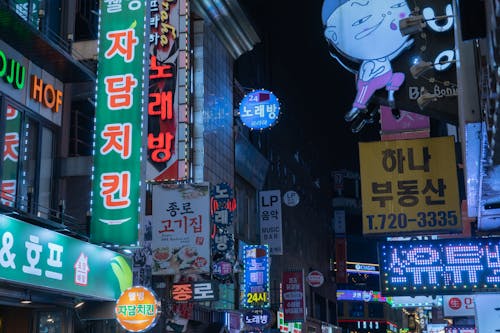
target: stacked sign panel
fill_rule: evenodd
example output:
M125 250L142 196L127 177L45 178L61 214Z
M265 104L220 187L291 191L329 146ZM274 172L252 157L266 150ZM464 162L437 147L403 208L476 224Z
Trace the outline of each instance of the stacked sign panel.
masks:
M97 90L94 147L94 162L92 200L91 240L95 243L108 243L120 245L135 245L138 238L139 208L140 202L140 170L142 130L144 49L146 1L130 0L121 2L100 1L100 11Z

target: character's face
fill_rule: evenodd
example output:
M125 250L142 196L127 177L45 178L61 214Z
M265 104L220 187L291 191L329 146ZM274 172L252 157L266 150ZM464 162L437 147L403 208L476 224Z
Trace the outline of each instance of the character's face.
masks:
M401 35L399 28L399 20L409 16L410 10L405 0L350 0L337 8L327 20L327 26L325 30L325 37L344 55L354 60L360 60L379 59L390 55L400 48L409 37Z

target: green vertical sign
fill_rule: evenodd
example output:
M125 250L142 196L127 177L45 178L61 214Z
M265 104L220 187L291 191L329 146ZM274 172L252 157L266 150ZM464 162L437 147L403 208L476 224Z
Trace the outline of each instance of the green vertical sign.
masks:
M62 291L85 295L107 300L116 300L124 290L132 286L132 277L131 260L117 253L93 244L89 243L3 215L0 215L0 280L32 285Z
M143 85L144 79L146 2L137 0L126 0L118 2L100 1L100 11L97 86L92 197L91 241L95 243L105 243L117 245L136 245L138 237L140 194L140 166L142 133Z

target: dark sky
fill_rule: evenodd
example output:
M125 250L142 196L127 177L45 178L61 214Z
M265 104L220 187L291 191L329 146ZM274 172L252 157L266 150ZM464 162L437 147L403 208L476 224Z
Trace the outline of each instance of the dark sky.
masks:
M294 0L239 0L240 4L255 27L262 42L257 45L254 50L242 56L242 59L252 58L254 67L265 70L264 77L257 77L241 84L255 88L263 88L273 91L280 100L282 113L279 123L271 129L273 137L292 149L296 148L305 159L314 159L314 168L316 173L322 173L337 169L358 169L358 141L372 141L378 139L378 125L372 125L358 134L352 134L349 124L344 121L344 113L349 110L355 95L354 75L344 69L329 55L328 46L323 36L323 28L321 20L321 8L323 0L298 1ZM258 52L270 61L264 64L253 58Z

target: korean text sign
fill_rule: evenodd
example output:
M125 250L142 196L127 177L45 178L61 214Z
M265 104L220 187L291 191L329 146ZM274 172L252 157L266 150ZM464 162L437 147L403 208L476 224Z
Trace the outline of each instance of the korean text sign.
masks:
M496 289L500 281L499 263L500 253L500 240L496 238L472 239L462 238L425 241L393 241L379 243L378 253L381 272L381 291L384 296L409 296L422 294L431 295L453 294Z
M282 225L281 193L280 190L271 190L269 191L263 191L259 192L259 205L260 227L260 232L261 244L268 244L269 246L271 255L279 255L283 254Z
M293 322L304 322L305 318L305 305L304 282L304 275L303 271L288 271L283 273L282 280L282 290L283 306L284 320L286 323Z
M210 215L209 210L210 198L208 182L199 184L159 185L153 186L153 222L152 229L153 275L166 275L198 273L210 273Z
M165 0L163 1L150 1L150 18L149 22L150 30L148 47L149 53L149 86L147 116L148 127L147 146L147 158L146 179L151 180L161 181L168 180L186 180L189 175L189 155L188 151L189 143L189 95L190 79L189 0Z
M106 300L116 300L122 292L132 285L132 274L130 260L119 254L99 246L75 239L4 215L0 215L0 275L3 280L46 287L56 290L91 296Z
M136 244L138 237L142 127L144 67L144 49L146 6L146 1L129 0L116 3L100 1L100 25L98 59L98 69L94 147L94 164L92 194L91 240L95 243L108 243L120 245Z
M269 284L270 278L269 246L265 245L245 245L244 250L244 293L242 302L243 308L269 308L270 304L270 288Z
M438 137L432 138L408 140L359 143L363 214L363 234L368 234L441 233L462 230L462 225L460 215L460 207L456 166L456 158L453 137Z

